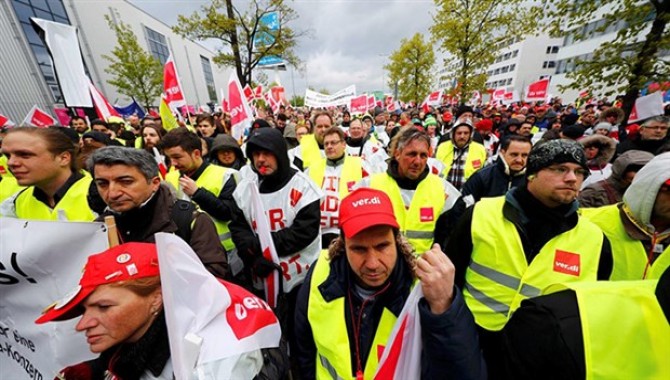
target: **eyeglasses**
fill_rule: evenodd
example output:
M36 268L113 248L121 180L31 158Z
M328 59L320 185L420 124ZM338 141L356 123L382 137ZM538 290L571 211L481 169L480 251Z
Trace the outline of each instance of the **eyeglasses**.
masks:
M645 127L642 128L653 130L662 131L666 131L670 128L667 126L647 126Z
M342 140L338 140L336 141L324 141L323 146L324 144L324 147L340 145L338 144L342 143Z
M566 166L550 166L545 169L549 171L553 174L560 176L564 176L569 173L574 173L575 177L582 178L582 179L586 177L588 173L585 169L580 168L576 169L573 170Z

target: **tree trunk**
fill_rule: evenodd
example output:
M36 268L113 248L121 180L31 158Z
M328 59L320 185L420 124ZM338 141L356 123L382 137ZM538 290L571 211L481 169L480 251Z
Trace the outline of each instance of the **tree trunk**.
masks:
M248 82L243 75L239 44L236 28L234 28L230 33L231 48L235 59L235 67L237 74L243 88ZM235 15L233 9L232 0L226 0L226 7L227 15L230 20L235 20Z
M640 77L645 76L651 70L646 66L654 64L649 57L656 57L658 50L658 42L663 36L663 32L667 24L665 18L670 8L670 3L667 1L658 5L656 9L656 16L653 22L650 30L637 57L638 57L631 71L631 75L629 78L629 86L623 98L623 103L622 108L624 112L624 117L619 126L619 137L620 141L624 141L627 137L626 130L626 126L636 100L638 97L640 89Z

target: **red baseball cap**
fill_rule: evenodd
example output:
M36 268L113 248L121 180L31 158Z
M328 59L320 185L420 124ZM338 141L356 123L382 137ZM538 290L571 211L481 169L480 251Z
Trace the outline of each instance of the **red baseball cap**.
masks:
M350 238L362 231L370 227L380 225L386 225L395 228L399 228L390 199L384 192L369 188L360 188L355 190L348 195L340 202L339 217L339 224L346 238Z
M34 322L40 324L52 321L58 321L72 319L84 313L80 305L97 287L101 285L148 277L159 276L159 271L156 245L149 243L139 243L133 242L119 245L97 254L89 256L78 286L61 299L48 307L44 310L42 315Z

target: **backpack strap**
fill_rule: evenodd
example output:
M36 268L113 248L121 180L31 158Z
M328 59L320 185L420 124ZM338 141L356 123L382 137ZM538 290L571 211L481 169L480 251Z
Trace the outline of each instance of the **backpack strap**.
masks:
M191 202L183 200L176 200L171 211L171 217L177 228L176 234L186 242L189 243L191 238L191 224L193 220L193 214L196 210L196 206Z

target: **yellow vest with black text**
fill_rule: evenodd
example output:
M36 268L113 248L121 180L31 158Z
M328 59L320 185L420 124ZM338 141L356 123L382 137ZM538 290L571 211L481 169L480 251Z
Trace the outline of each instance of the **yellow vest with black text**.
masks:
M314 163L323 157L321 151L314 135L315 134L307 134L309 135L304 135L300 141L301 152L301 156L303 171L310 167Z
M323 250L317 261L311 279L307 313L317 351L316 359L316 379L354 379L356 370L351 361L350 342L350 334L346 326L345 307L346 297L341 297L327 302L322 296L319 287L328 277L330 270L330 264L327 251ZM373 379L377 366L397 318L392 312L384 307L363 371L365 380Z
M579 308L583 337L586 378L590 380L623 379L670 379L670 326L655 294L658 280L640 280L636 281L610 281L573 283L564 285L575 291Z
M584 218L579 218L577 225L572 229L554 237L545 244L529 265L525 256L523 246L515 225L503 216L503 206L505 202L505 196L491 198L483 198L474 207L471 227L473 250L470 264L466 272L464 294L465 301L472 312L478 325L488 330L497 331L503 328L513 313L524 299L541 295L546 287L555 284L597 279L598 266L603 242L603 233L598 227Z
M229 169L211 164L208 165L195 182L198 187L206 190L218 197L222 190L228 178L226 173ZM210 216L215 225L221 243L228 253L235 249L231 234L228 226L230 221L223 222ZM180 172L177 170L172 170L168 172L165 180L173 186L179 191L179 184Z
M467 179L473 174L484 166L487 159L486 147L474 141L470 141L464 171L464 178ZM445 165L444 173L448 173L451 169L454 159L454 146L452 141L448 141L439 145L435 156L438 160L442 161Z
M443 180L434 174L428 174L426 178L421 181L417 187L412 198L409 209L405 208L400 189L396 181L386 173L381 173L371 176L370 187L376 189L384 191L389 197L392 202L395 215L401 230L415 250L415 254L419 255L431 249L434 237L435 224L442 211L445 201L444 187Z
M346 156L340 174L338 185L339 199L343 199L350 191L350 186L358 182L362 177L362 161L360 157ZM323 188L323 183L327 162L327 158L321 158L309 167L309 175L318 187Z
M648 257L643 244L638 240L632 239L626 231L620 216L620 210L617 204L594 208L582 209L581 214L592 222L600 227L607 237L610 242L614 261L612 274L609 280L626 280L659 279L666 268L670 267L670 245L661 253L651 265L647 269ZM646 278L645 277L645 268L647 268Z
M14 202L15 204L16 215L19 219L54 221L63 220L81 222L90 222L96 219L96 214L89 208L87 197L92 178L90 175L86 174L73 184L55 206L53 209L35 198L33 194L35 187L31 186L22 191L16 198Z

